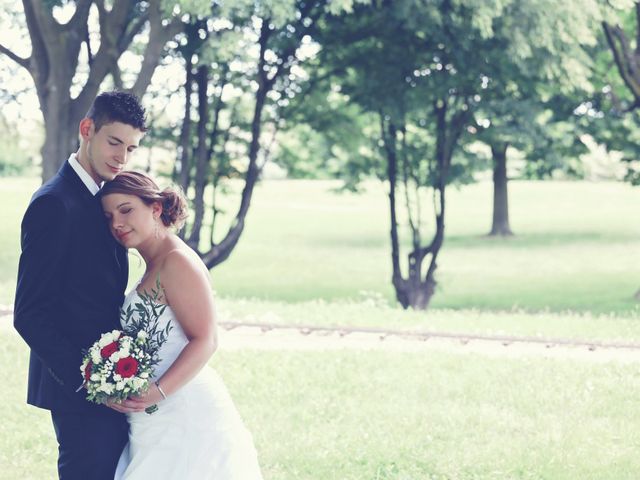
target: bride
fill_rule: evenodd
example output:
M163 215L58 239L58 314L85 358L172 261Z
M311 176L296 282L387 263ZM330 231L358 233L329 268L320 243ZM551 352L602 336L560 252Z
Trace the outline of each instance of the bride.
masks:
M167 305L159 320L160 328L172 323L167 340L159 350L160 362L156 365L150 389L143 395L130 398L121 403L109 403L110 407L127 415L130 424L129 443L121 455L115 480L166 479L258 480L262 478L251 435L245 427L221 379L207 364L217 346L216 320L213 298L209 283L209 272L196 253L171 231L171 227L180 227L186 216L186 202L181 192L171 189L160 190L152 179L141 173L130 171L122 173L104 185L100 192L102 206L114 237L127 248L135 248L146 262L146 271L138 283L125 298L124 307L141 301L140 295L155 289L159 278L161 292L158 301ZM146 408L157 404L158 409L150 415L144 412Z

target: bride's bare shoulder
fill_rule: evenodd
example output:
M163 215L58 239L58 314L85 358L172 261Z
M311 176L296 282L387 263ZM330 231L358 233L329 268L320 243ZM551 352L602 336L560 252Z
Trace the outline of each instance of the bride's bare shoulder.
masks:
M188 282L186 283L201 281L206 278L208 283L208 270L198 255L192 249L185 245L179 245L171 250L165 255L161 269L163 274L160 276L172 283Z

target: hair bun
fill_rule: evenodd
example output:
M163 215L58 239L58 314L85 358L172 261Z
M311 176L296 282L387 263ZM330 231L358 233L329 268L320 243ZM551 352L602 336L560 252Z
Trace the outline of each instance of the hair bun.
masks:
M161 192L162 200L162 210L161 219L166 226L175 226L178 230L183 226L188 215L188 208L187 201L183 193L180 189L173 187L167 187Z

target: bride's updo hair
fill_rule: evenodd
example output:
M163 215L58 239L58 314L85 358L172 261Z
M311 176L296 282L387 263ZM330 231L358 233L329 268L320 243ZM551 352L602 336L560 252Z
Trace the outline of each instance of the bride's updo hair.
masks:
M111 194L124 194L138 196L145 204L149 205L159 201L162 207L162 212L160 218L165 226L179 229L183 226L188 214L187 202L182 190L176 187L168 187L162 190L158 186L152 178L143 173L134 171L124 171L116 176L113 180L106 182L101 189L99 193L101 197Z

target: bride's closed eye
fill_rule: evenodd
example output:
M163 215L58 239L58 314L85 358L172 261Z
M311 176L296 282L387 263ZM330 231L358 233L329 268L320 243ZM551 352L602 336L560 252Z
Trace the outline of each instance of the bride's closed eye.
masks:
M126 214L130 213L133 209L134 208L124 208L119 211L120 214ZM107 212L104 212L105 217L107 220L111 220L112 216L112 214Z

